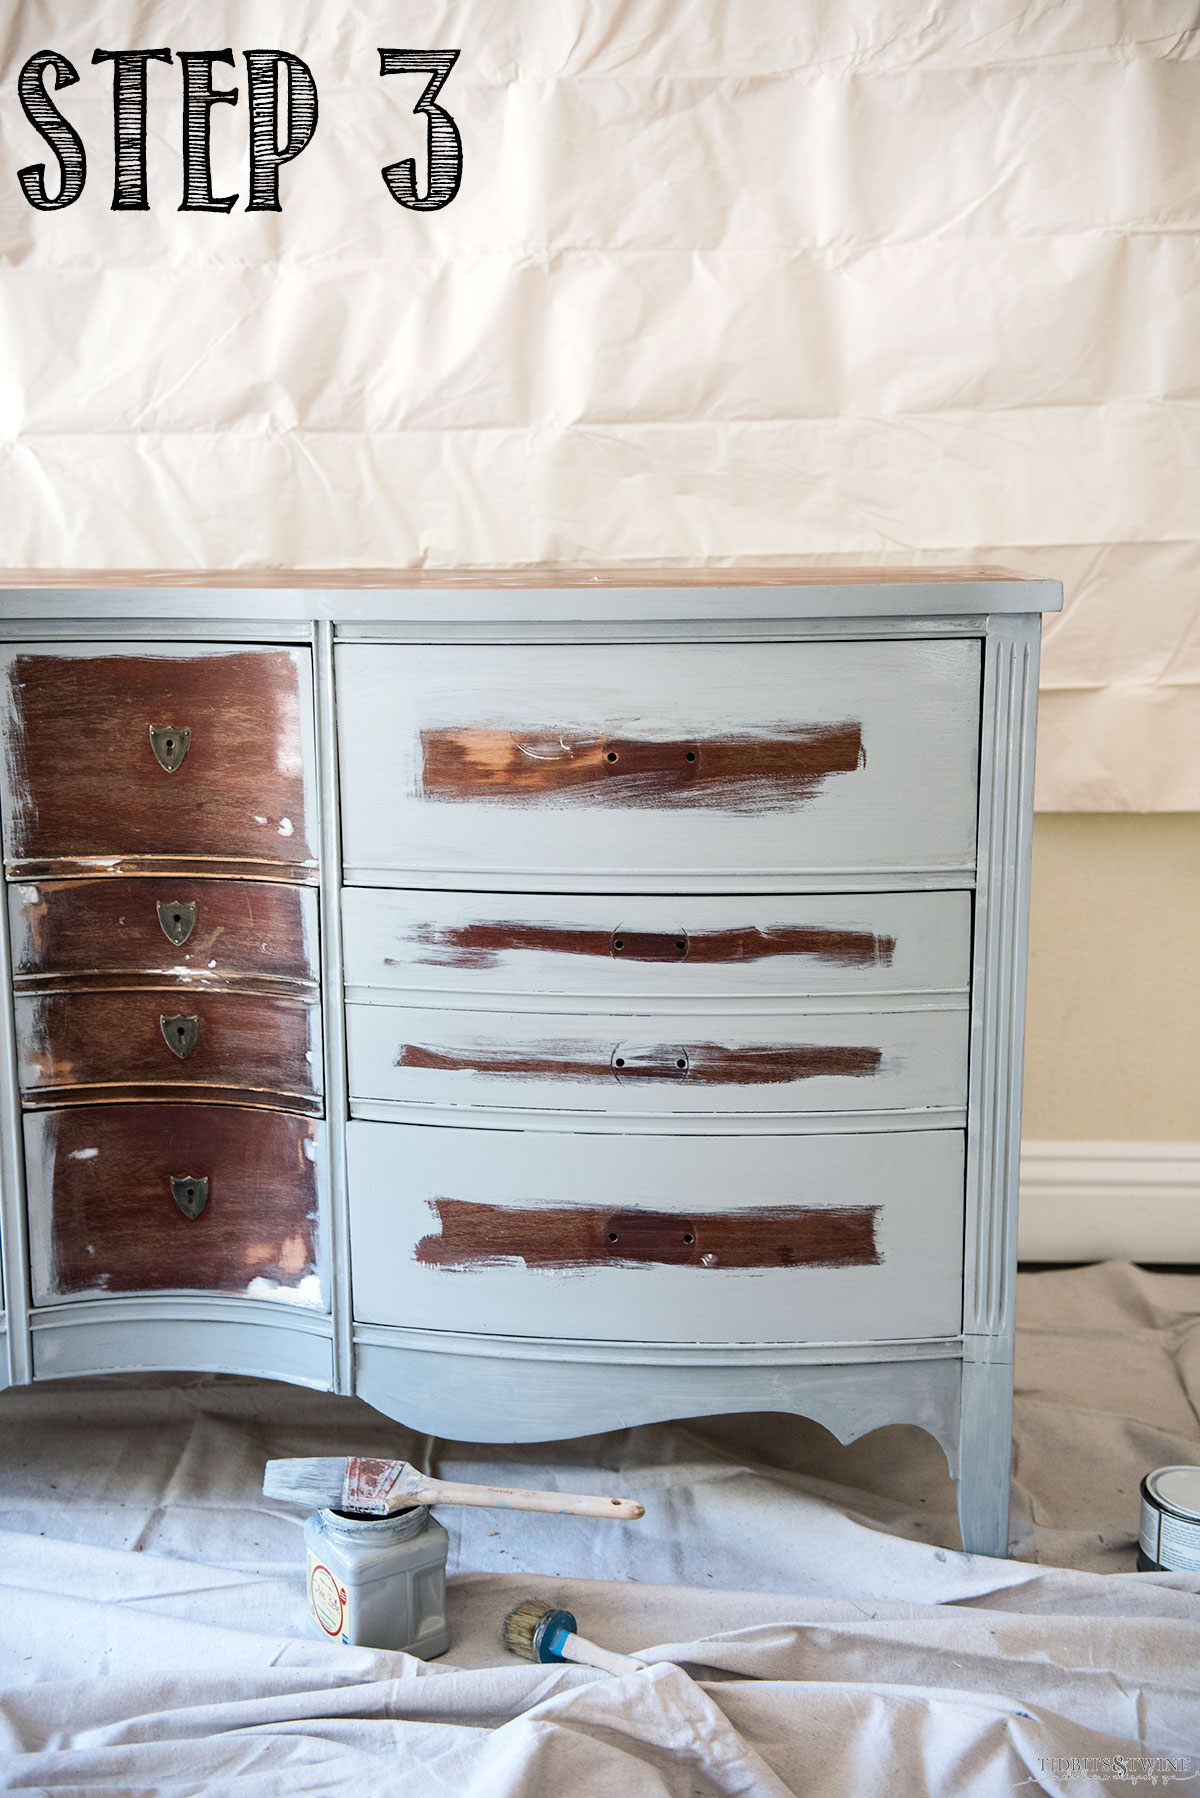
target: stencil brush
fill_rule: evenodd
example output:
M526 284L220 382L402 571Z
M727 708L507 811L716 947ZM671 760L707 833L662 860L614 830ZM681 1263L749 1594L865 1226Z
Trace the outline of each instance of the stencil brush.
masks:
M505 1617L502 1632L505 1646L512 1652L534 1662L570 1662L591 1666L618 1675L645 1669L647 1664L641 1660L605 1649L578 1635L576 1619L572 1613L531 1597L521 1602Z
M644 1515L644 1507L632 1500L444 1481L429 1477L408 1463L372 1457L276 1459L267 1463L263 1483L263 1495L280 1501L383 1517L423 1503L526 1511L635 1521Z

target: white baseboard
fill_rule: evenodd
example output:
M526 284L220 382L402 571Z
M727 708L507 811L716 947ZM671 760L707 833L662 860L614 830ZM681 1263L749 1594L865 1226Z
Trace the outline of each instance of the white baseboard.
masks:
M1022 1144L1020 1175L1019 1258L1024 1261L1094 1261L1104 1259L1200 1263L1200 1142L1028 1141Z

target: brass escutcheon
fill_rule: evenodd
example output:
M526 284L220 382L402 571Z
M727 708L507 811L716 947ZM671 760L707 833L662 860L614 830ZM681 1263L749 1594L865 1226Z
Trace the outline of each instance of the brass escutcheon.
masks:
M180 768L189 751L191 738L190 728L166 725L149 725L149 734L152 751L160 766L168 773L173 773Z
M169 1049L181 1060L188 1058L196 1048L202 1020L196 1015L180 1015L176 1016L160 1016L160 1026L163 1037Z
M187 1176L170 1176L170 1184L172 1196L184 1217L195 1220L204 1209L209 1197L209 1177Z
M166 938L177 947L183 945L193 932L197 920L198 903L194 901L174 901L160 900L156 902L158 920Z

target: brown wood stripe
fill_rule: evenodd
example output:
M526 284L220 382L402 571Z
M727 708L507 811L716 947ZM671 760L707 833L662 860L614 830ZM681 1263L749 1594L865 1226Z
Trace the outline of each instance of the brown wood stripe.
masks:
M470 1072L496 1077L565 1080L681 1080L700 1085L747 1085L782 1084L820 1077L869 1077L878 1073L883 1053L878 1047L833 1045L729 1045L702 1043L685 1045L637 1045L621 1059L619 1049L609 1055L588 1046L566 1044L546 1045L548 1052L534 1053L480 1046L458 1050L437 1049L421 1044L403 1044L396 1067L451 1072ZM680 1055L686 1056L686 1067L679 1069Z
M428 1201L440 1228L417 1241L413 1258L423 1265L455 1270L493 1266L512 1260L545 1271L609 1265L670 1264L729 1269L872 1266L881 1262L875 1233L879 1206L749 1208L734 1212L692 1214L561 1206L526 1208L439 1198Z
M845 722L762 734L650 742L615 737L589 740L545 733L525 735L498 729L451 727L422 730L421 791L436 802L539 801L613 807L671 804L741 810L766 810L793 805L806 799L832 774L854 772L865 760L860 724Z
M48 857L12 857L5 862L5 873L10 880L83 879L114 876L158 880L173 880L198 874L234 881L284 883L312 886L320 884L316 860L281 864L260 859L232 859L189 854L104 855L93 856L59 855Z
M505 953L540 952L601 957L640 962L694 962L708 965L748 962L780 956L800 956L848 967L891 966L895 948L894 938L865 931L814 926L737 927L706 931L688 931L682 939L673 932L621 932L623 948L617 956L613 943L614 932L499 920L493 923L477 922L459 926L421 925L413 936L426 952L415 959L426 965L483 969L496 967ZM403 966L406 958L387 957L384 965ZM687 945L681 955L675 947L679 939Z
M558 566L538 564L490 569L368 568L307 569L253 568L235 570L171 569L88 570L12 569L0 572L0 588L151 588L160 587L307 590L312 589L472 589L678 587L830 586L988 581L1031 581L1029 575L990 565L949 566L797 565L700 565Z

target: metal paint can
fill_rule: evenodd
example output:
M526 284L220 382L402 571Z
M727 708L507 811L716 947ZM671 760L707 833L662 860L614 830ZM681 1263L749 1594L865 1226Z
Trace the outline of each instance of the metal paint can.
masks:
M1200 1571L1200 1466L1180 1465L1155 1469L1141 1481L1141 1520L1137 1566L1140 1571Z

